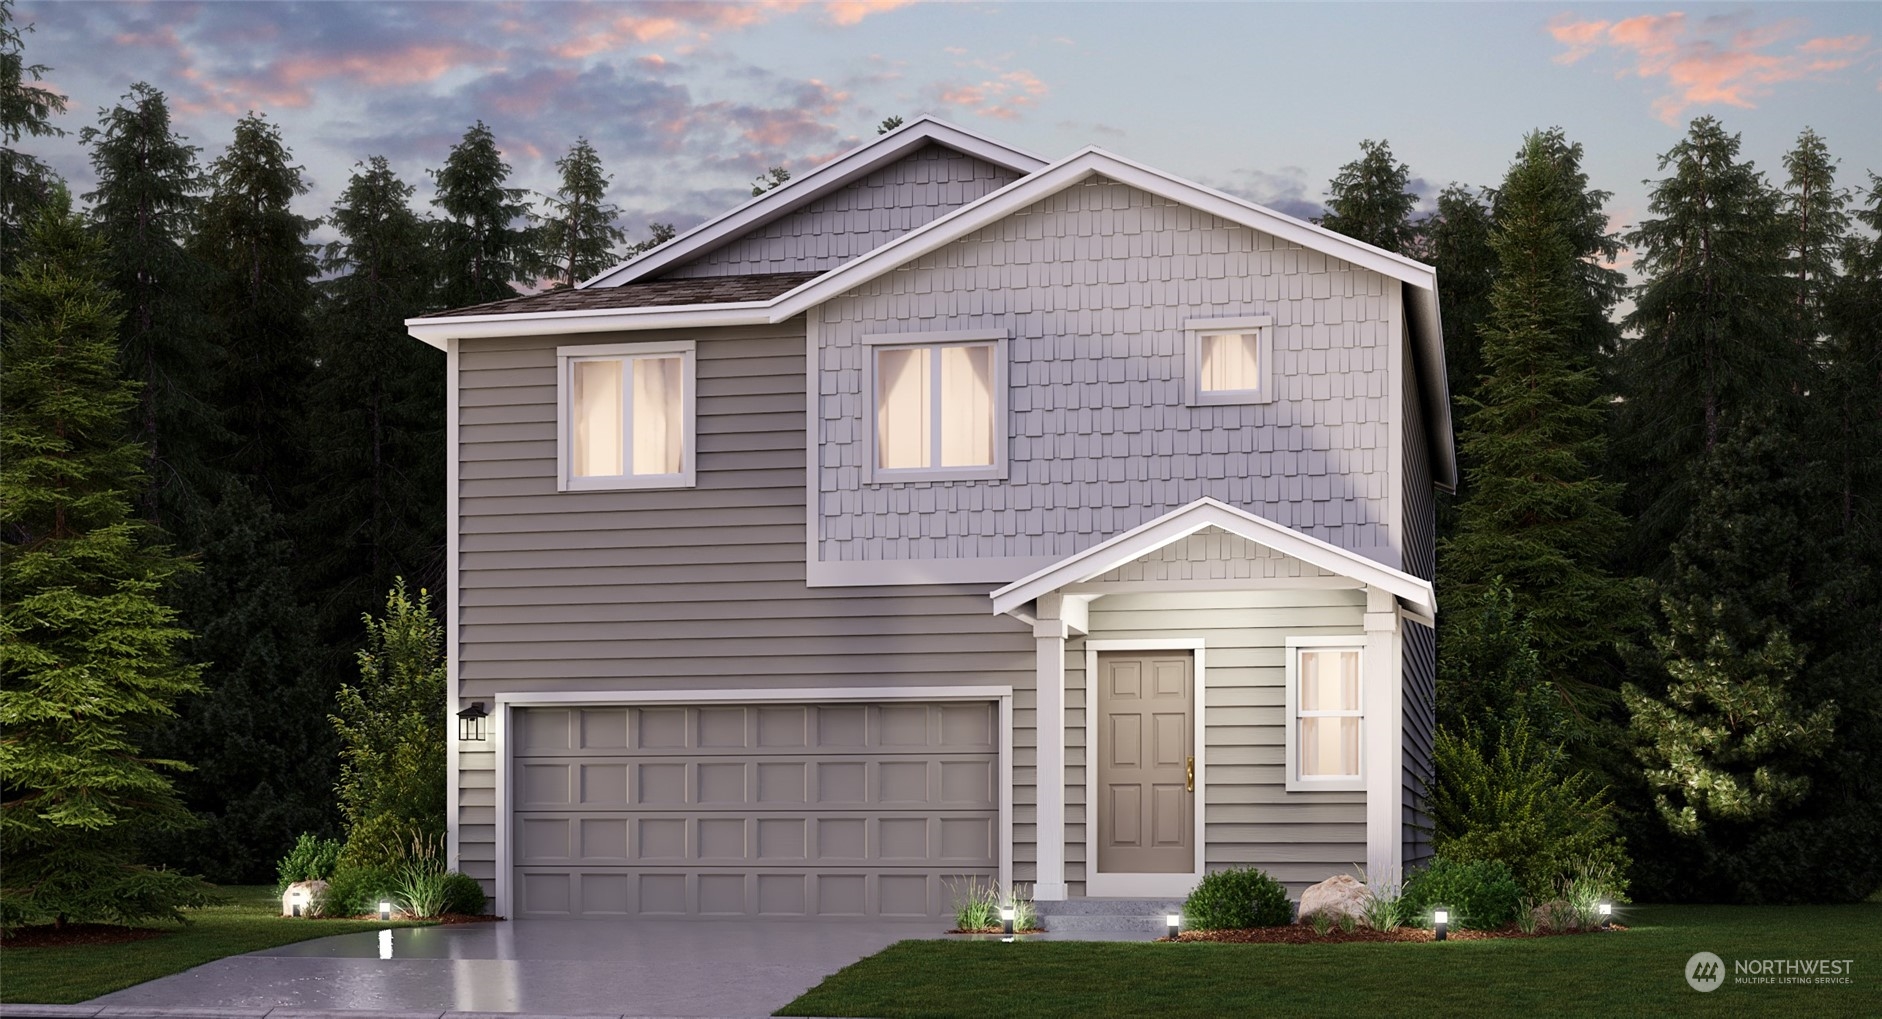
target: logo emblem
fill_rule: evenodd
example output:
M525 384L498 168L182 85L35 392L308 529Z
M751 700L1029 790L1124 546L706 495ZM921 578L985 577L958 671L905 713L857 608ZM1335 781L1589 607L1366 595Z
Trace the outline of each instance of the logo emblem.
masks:
M1720 957L1710 952L1701 951L1691 956L1685 967L1685 977L1690 986L1695 990L1703 993L1715 990L1725 981L1724 964Z

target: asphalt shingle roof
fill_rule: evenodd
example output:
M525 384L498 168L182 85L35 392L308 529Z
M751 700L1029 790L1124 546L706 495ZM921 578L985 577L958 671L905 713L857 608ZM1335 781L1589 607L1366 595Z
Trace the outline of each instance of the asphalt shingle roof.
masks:
M619 286L556 290L440 312L428 317L439 318L715 304L766 301L787 292L823 274L819 272L792 272L632 282Z

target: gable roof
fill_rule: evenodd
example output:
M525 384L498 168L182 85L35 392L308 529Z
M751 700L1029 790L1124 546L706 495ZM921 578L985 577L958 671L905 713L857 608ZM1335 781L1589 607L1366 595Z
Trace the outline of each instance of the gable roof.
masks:
M929 144L938 144L1022 175L1048 165L1045 158L1003 144L926 115L863 144L838 157L668 241L579 285L579 289L615 286L641 279L703 254L722 243L770 223Z
M768 301L798 287L823 273L814 271L704 277L669 280L642 280L617 286L582 289L564 288L436 313L434 319L500 316L526 316L549 312L620 310L634 308L666 308L705 305L745 304Z
M994 614L1005 614L1069 585L1088 581L1211 526L1338 575L1391 593L1405 608L1426 619L1436 619L1436 605L1433 584L1207 496L990 593Z

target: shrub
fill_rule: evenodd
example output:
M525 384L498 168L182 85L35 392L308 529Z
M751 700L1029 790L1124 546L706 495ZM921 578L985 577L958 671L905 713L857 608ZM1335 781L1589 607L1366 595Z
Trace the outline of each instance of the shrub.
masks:
M303 881L330 880L337 866L343 846L338 839L319 839L310 834L302 834L293 849L277 863L278 879L277 894L285 890L289 884Z
M1381 880L1367 883L1367 896L1362 908L1365 923L1369 927L1380 932L1388 932L1400 926L1404 918L1403 902L1400 886Z
M1000 909L1010 904L1015 910L1014 927L1016 931L1036 928L1038 924L1036 911L1030 898L1019 893L1017 888L1010 897L1002 893L996 881L970 878L962 882L948 882L957 929L970 931L1001 927L1003 923L1000 917Z
M460 872L452 871L445 874L444 879L442 912L469 915L480 915L485 911L487 900L479 881Z
M354 916L376 912L378 902L392 898L398 881L397 875L389 868L354 864L342 862L328 879L330 885L315 907L322 916Z
M1292 908L1284 886L1258 868L1221 870L1206 875L1185 901L1183 912L1184 921L1189 928L1197 930L1221 930L1286 925L1292 921Z
M1422 926L1431 926L1433 909L1442 906L1451 910L1451 926L1463 929L1493 930L1513 921L1522 899L1522 891L1507 865L1499 861L1487 860L1459 862L1440 854L1424 869L1413 872L1406 882L1402 904L1405 915Z

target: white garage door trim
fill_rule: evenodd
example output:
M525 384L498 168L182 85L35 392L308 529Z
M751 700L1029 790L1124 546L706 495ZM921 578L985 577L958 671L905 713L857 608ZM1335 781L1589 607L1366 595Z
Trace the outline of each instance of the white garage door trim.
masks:
M496 870L492 908L497 915L509 915L513 908L511 803L514 774L508 736L514 709L544 706L577 707L616 707L665 704L737 703L928 702L998 702L998 868L1001 887L1011 887L1013 867L1012 759L1013 755L1013 688L1009 686L966 686L709 689L692 688L624 691L573 691L501 693L495 696L489 735L496 762ZM455 823L455 806L450 815Z

